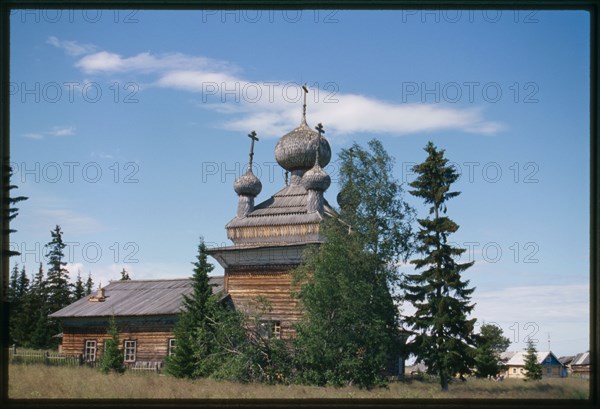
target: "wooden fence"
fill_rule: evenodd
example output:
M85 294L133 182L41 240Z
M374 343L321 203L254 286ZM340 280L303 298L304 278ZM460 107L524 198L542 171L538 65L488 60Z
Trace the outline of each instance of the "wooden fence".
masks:
M9 350L9 362L13 364L43 364L49 366L80 366L99 367L99 361L90 362L86 362L82 355L67 355L54 352L44 351L19 350L13 345ZM139 361L125 366L126 370L135 371L152 372L159 373L163 368L163 363L159 361L153 362Z
M67 355L46 351L31 351L29 350L19 351L14 346L9 349L9 362L16 364L28 364L39 363L50 366L79 366L84 363L82 355Z

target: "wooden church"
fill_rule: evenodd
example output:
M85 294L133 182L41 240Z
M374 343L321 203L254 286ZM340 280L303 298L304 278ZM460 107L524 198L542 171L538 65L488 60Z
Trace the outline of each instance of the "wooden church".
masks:
M305 101L300 125L279 139L275 148L275 159L291 178L286 177L285 186L268 199L255 205L255 200L262 190L262 184L252 171L253 148L256 137L255 133L250 134L251 142L250 158L246 173L234 182L234 189L238 196L237 214L226 226L228 238L233 242L232 246L213 248L208 252L224 267L224 292L229 295L234 307L250 315L258 314L271 334L282 339L288 339L294 335L293 324L301 318L297 303L292 295L293 287L291 270L299 265L307 246L322 242L320 226L325 217L333 216L335 212L324 198L324 193L331 184L330 177L323 169L331 160L331 150L319 124L317 133L307 125ZM258 300L267 301L261 304Z
M228 238L233 242L232 246L214 248L208 251L224 268L224 277L210 277L214 292L219 294L236 308L250 315L260 314L261 326L271 336L287 340L294 336L293 324L299 320L300 313L297 302L292 295L293 287L291 271L301 263L304 250L309 246L323 242L319 227L324 218L336 215L323 196L332 181L323 169L331 160L331 150L319 123L318 132L309 127L306 120L306 93L300 125L279 140L275 148L275 159L291 176L280 191L261 203L255 205L255 200L262 190L262 184L252 171L253 150L256 133L251 133L250 158L246 172L234 182L234 189L238 196L237 214L226 226ZM114 281L91 297L85 297L49 316L62 321L61 349L64 354L78 355L85 361L92 363L98 361L108 336L106 331L110 317L115 317L120 334L121 347L124 352L126 365L133 367L161 367L176 344L173 332L184 296L192 291L192 279L174 280L148 280Z

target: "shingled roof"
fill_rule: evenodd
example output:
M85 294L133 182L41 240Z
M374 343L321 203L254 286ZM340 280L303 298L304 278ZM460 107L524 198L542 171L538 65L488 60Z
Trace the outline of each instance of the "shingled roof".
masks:
M103 301L94 300L94 296L87 296L54 313L49 315L53 318L98 317L114 316L138 316L161 315L174 315L180 312L183 296L193 291L192 279L171 279L169 280L139 280L113 281L104 288L104 297ZM213 288L213 293L219 293L223 291L223 276L210 277L209 281Z
M307 209L308 191L301 185L290 185L281 190L268 199L255 206L254 210L245 217L241 218L236 217L227 224L226 228L257 226L266 226L287 225L311 223L318 223L323 219L318 212L308 213ZM335 212L325 199L325 213L334 216Z
M255 206L252 212L243 217L235 217L226 226L228 237L237 245L254 245L258 243L294 243L310 241L321 241L319 225L325 217L337 215L335 211L324 198L324 213L314 212L309 212L307 204L308 198L308 192L301 184L292 184L285 187L268 199Z

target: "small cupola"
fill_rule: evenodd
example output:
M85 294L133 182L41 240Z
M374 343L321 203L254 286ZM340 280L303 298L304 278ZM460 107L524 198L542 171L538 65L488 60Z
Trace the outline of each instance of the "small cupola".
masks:
M262 184L259 178L254 175L252 171L252 167L254 152L254 143L259 140L255 131L252 131L248 136L251 140L251 144L249 157L249 161L246 173L238 178L234 183L234 189L238 196L238 204L237 217L242 218L244 217L254 210L254 198L262 191Z

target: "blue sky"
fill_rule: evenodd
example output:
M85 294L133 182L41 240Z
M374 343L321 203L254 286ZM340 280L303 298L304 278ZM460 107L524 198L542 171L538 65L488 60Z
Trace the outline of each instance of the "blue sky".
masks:
M469 250L463 257L476 263L465 275L475 287L476 317L481 321L498 323L513 342L511 349L522 349L527 334L540 341L539 349L547 349L549 333L552 351L561 356L588 350L589 197L589 19L585 12L475 11L195 11L30 11L14 11L11 20L11 158L20 192L31 199L21 204L11 243L24 254L17 260L33 274L56 223L63 227L72 276L91 273L96 283L117 279L123 267L136 279L188 277L200 234L211 245L228 245L224 226L235 214L237 200L232 184L247 163L248 133L256 129L255 171L264 184L259 202L283 187L283 173L274 160L274 147L278 138L299 124L302 109L298 84L309 84L308 124L323 123L335 157L342 148L378 137L396 161L395 176L406 183L414 178L409 167L425 159L423 148L429 139L442 149L463 175L454 187L463 193L449 204L449 214L461 227L452 239ZM327 169L334 182L325 195L333 205L338 189L334 159ZM408 194L406 198L423 217L427 207Z

